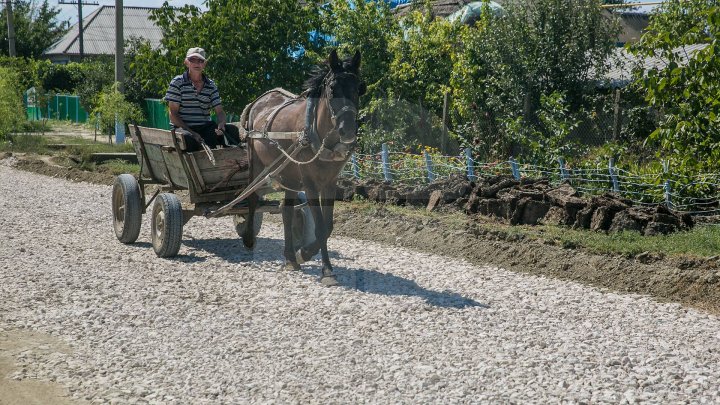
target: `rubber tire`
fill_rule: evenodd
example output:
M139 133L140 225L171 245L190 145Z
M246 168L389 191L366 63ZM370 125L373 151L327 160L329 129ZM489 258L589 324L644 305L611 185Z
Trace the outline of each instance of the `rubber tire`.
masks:
M299 249L310 244L315 241L315 223L310 208L306 205L295 206L295 214L293 218L292 231L292 238L293 250L297 251Z
M141 194L139 185L134 176L127 174L121 174L116 179L113 188L112 194L113 226L116 237L121 242L127 244L134 243L137 239L140 232L142 220L142 214L141 209L142 205Z
M153 248L158 257L166 258L175 256L179 251L182 239L183 223L183 216L181 204L177 196L171 193L162 193L157 198L152 210L152 242Z
M246 215L234 215L233 220L235 227L236 232L238 236L242 239L246 228ZM263 219L263 212L256 212L254 215L254 221L253 225L254 229L253 229L255 238L259 233L262 225Z

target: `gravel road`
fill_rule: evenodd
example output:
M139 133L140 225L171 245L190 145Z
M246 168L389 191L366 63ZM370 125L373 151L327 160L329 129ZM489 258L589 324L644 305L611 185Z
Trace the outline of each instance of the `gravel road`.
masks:
M195 218L186 225L180 254L175 260L157 259L149 243L149 221L145 221L139 242L131 246L117 242L111 228L110 187L70 182L0 167L0 338L25 333L48 335L62 343L62 350L43 345L13 354L14 368L4 379L51 381L70 391L73 401L105 403L351 403L608 402L717 403L720 399L720 323L717 317L673 304L659 304L645 297L609 293L567 282L513 273L492 266L480 267L459 260L339 237L330 239L331 256L342 287L326 288L319 284L320 261L305 264L302 272L281 272L281 229L276 223L264 223L255 253L245 252L227 217L214 220Z

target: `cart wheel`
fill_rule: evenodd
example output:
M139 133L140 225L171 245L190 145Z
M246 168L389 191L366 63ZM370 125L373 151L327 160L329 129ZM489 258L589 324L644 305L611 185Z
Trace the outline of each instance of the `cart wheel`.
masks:
M114 231L117 238L120 242L128 244L136 241L139 235L141 226L142 214L141 209L142 205L140 189L135 177L129 174L121 174L116 179L113 188L112 196L113 222Z
M293 216L292 235L293 249L296 250L308 245L315 241L315 223L310 208L306 205L295 206L295 215Z
M238 236L242 238L244 234L246 227L246 215L234 215L233 220L235 227L236 232ZM254 220L253 227L254 235L257 236L261 228L263 219L263 213L257 211L254 215Z
M183 216L181 204L177 196L171 193L163 193L158 196L153 208L152 217L152 240L153 248L158 257L171 257L176 255L180 248L182 236L183 222Z

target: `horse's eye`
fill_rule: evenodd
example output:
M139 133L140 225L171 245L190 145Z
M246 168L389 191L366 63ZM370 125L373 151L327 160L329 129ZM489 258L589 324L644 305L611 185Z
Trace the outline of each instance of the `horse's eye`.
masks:
M361 96L365 94L367 90L367 86L365 82L361 82L358 89L358 95Z

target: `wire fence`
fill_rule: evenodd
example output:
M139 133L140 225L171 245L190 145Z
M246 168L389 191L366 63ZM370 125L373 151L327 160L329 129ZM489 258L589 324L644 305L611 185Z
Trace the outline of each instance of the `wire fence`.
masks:
M616 167L613 159L609 159L607 167L585 168L570 168L561 157L556 167L547 167L521 162L513 158L506 161L492 162L481 162L474 159L469 149L464 150L461 156L444 156L427 153L415 154L390 151L384 143L382 150L375 154L354 154L341 173L341 177L359 180L374 180L412 186L419 186L454 176L462 176L474 181L479 178L500 175L509 175L518 180L525 178L547 178L551 184L568 183L584 195L596 195L612 192L639 205L652 205L663 204L675 212L697 215L720 215L720 173L703 173L690 178L674 175L666 164L661 173L635 173Z

